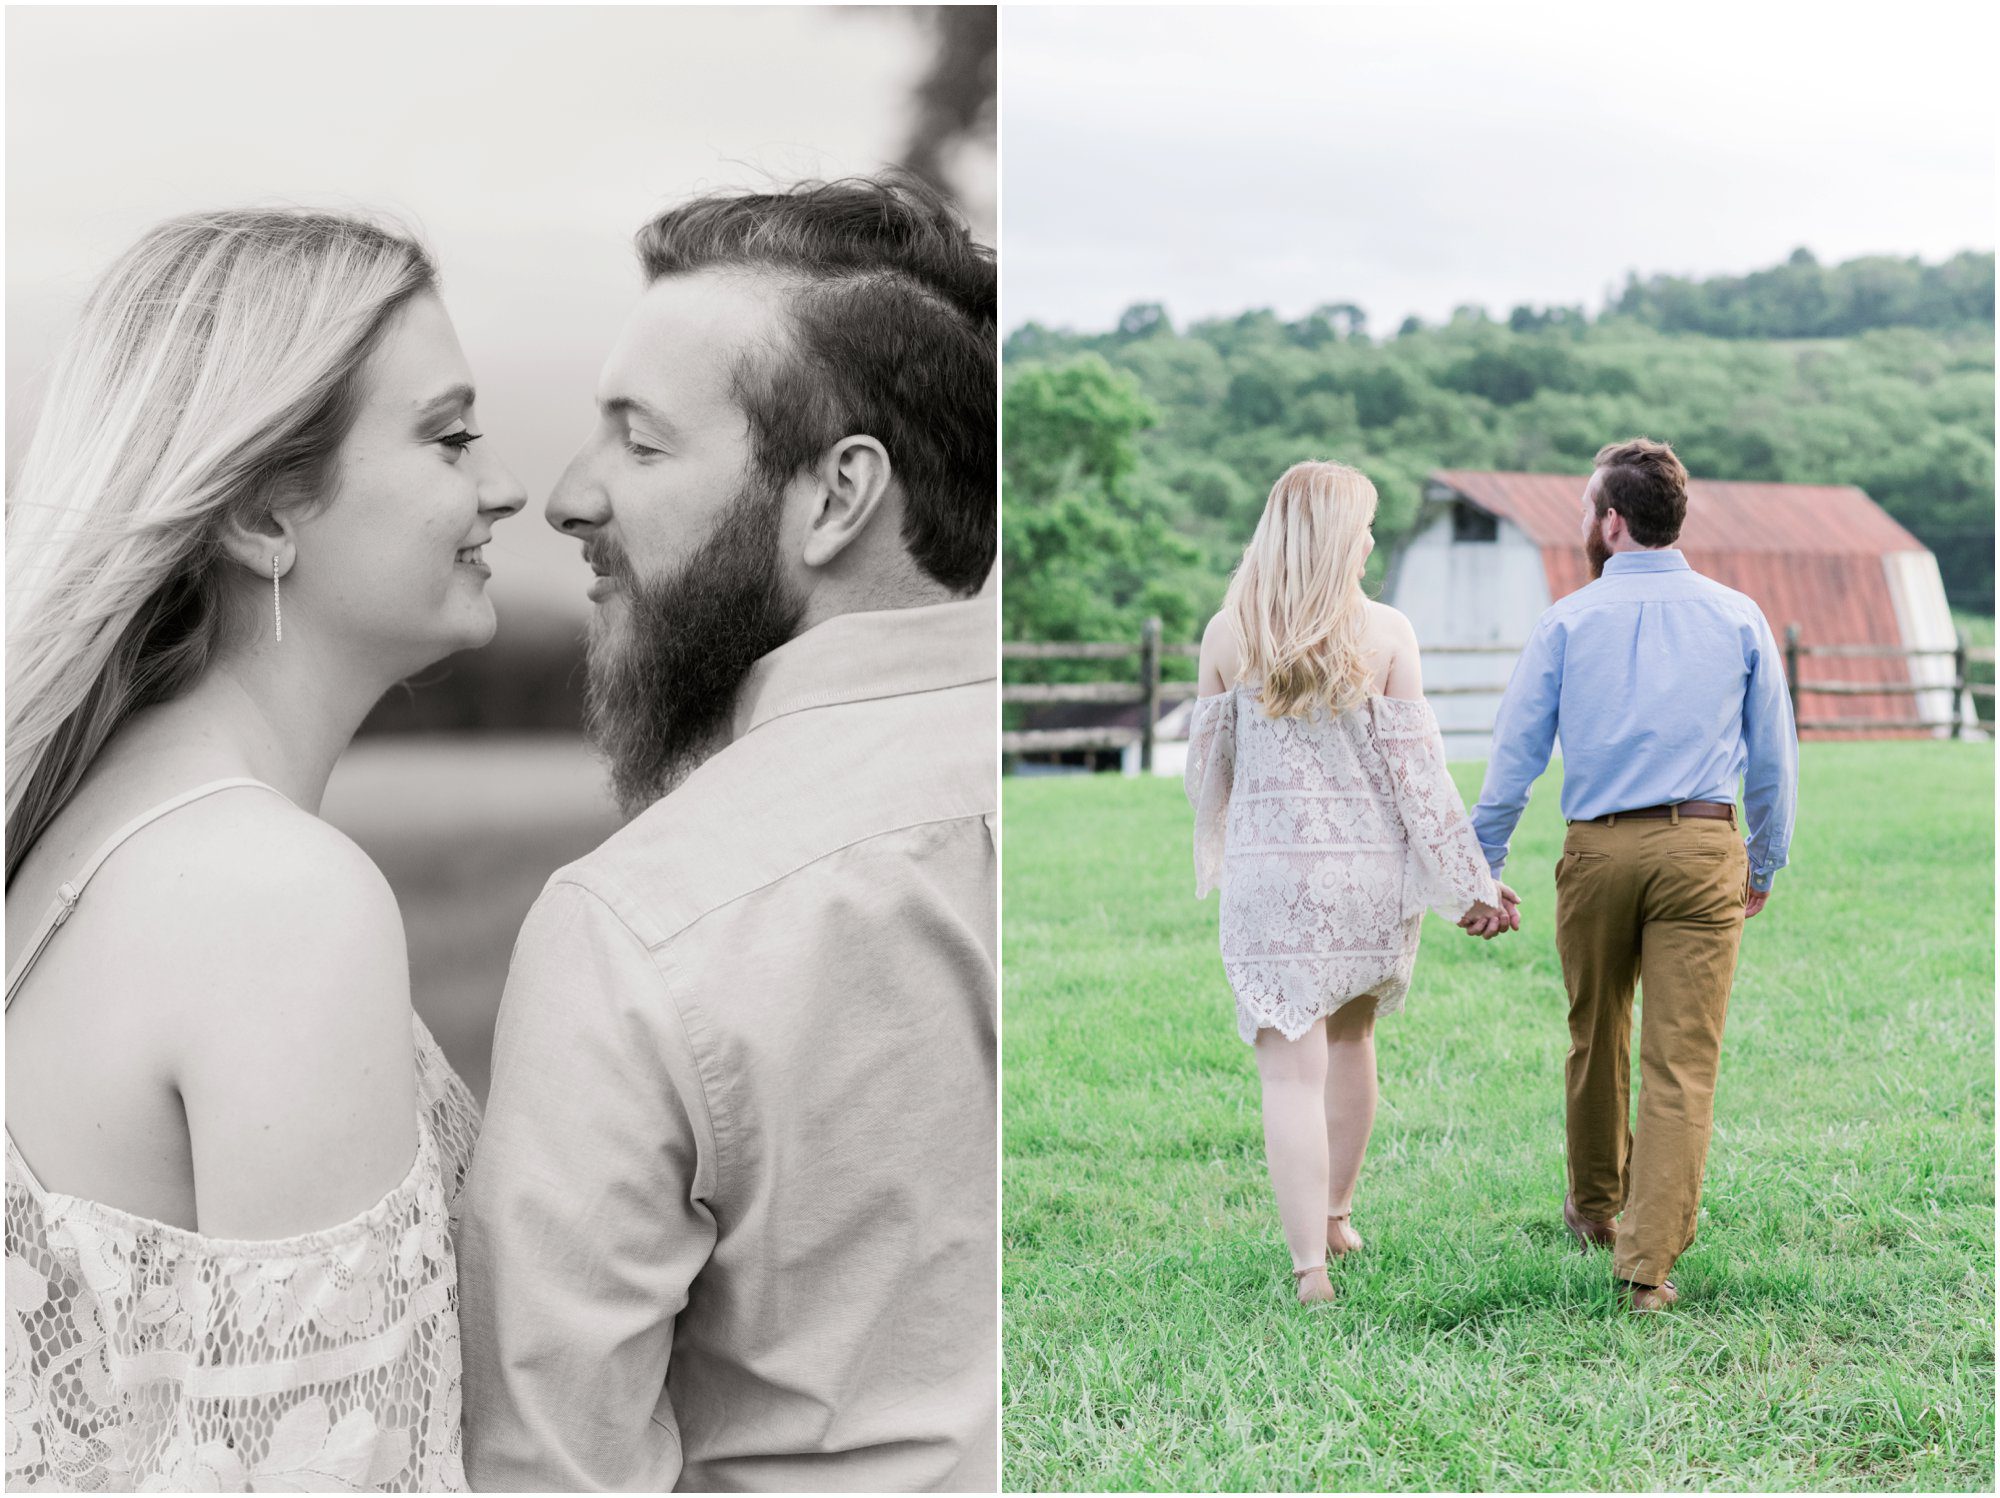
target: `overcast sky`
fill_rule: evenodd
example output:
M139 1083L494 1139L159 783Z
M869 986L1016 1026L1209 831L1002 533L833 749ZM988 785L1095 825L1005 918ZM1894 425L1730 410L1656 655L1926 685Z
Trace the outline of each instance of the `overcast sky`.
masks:
M900 156L911 121L910 92L927 65L931 37L910 16L879 8L461 7L74 7L7 9L7 434L15 455L44 372L91 282L148 226L180 211L274 200L386 207L418 225L441 260L445 296L479 386L482 428L528 487L531 509L500 527L489 547L496 600L584 615L587 577L575 542L561 540L539 517L549 488L590 427L595 374L640 286L630 236L656 210L707 189L875 170ZM966 189L977 227L991 236L993 168L969 160Z
M1627 272L1741 272L1773 264L1803 244L1827 262L1871 252L1935 257L1994 246L1995 28L1964 7L1849 10L1743 5L1721 8L1615 7L1005 8L1002 13L1003 317L1009 329L1029 320L1100 330L1136 301L1164 301L1177 323L1266 305L1291 318L1326 302L1355 301L1384 332L1412 313L1439 320L1461 303L1480 302L1500 316L1518 302L1598 305Z

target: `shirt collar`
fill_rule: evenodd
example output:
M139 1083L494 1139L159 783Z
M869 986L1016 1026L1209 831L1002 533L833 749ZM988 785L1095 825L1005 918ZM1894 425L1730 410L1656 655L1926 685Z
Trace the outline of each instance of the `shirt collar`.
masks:
M1618 573L1653 573L1692 570L1679 549L1669 547L1613 553L1606 561L1603 568L1603 575L1608 576Z
M780 716L810 708L937 690L997 679L998 630L996 598L984 595L967 600L912 608L846 613L821 622L757 660L737 692L732 734L737 738Z

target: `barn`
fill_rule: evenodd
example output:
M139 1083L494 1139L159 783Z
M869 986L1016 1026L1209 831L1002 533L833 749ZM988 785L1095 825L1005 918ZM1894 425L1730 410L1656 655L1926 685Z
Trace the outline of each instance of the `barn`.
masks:
M1425 654L1426 683L1453 757L1483 757L1498 700L1519 649L1548 604L1590 581L1579 534L1585 475L1443 470L1430 474L1416 528L1390 564L1382 597L1410 617ZM1693 480L1680 547L1693 568L1755 599L1781 642L1792 625L1804 646L1862 646L1951 651L1956 635L1935 556L1857 487ZM1804 694L1801 720L1848 719L1884 724L1915 719L1944 724L1952 718L1954 663L1948 654L1908 659L1888 655L1823 657L1806 653L1798 661L1798 683L1901 684L1938 689L1884 696ZM1968 698L1962 721L1976 723ZM1911 731L1884 727L1866 736Z

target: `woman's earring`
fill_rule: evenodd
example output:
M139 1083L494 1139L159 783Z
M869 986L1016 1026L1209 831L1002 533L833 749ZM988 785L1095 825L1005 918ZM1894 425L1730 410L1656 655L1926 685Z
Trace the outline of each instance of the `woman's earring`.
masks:
M280 588L280 563L278 555L274 554L272 558L272 577L275 632L277 641L282 641L282 612Z

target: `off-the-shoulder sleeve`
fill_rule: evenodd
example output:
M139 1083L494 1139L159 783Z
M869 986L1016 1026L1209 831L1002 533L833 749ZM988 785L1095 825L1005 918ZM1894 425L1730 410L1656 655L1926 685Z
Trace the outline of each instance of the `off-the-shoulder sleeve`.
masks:
M1476 903L1497 904L1498 889L1474 833L1464 803L1448 772L1442 736L1432 710L1423 699L1374 698L1376 737L1388 767L1396 806L1408 839L1403 912L1405 920L1429 908L1456 922Z
M415 1162L404 1181L375 1207L335 1229L266 1242L212 1239L59 1195L44 1199L39 1233L18 1235L10 1199L8 1297L14 1316L85 1329L82 1345L32 1351L9 1340L8 1476L61 1487L88 1486L127 1491L462 1490L460 1375L454 1267L436 1142L424 1125Z
M1234 691L1196 699L1189 729L1188 753L1184 771L1184 788L1194 812L1194 850L1197 898L1203 898L1222 882L1228 805L1234 776L1236 707Z

